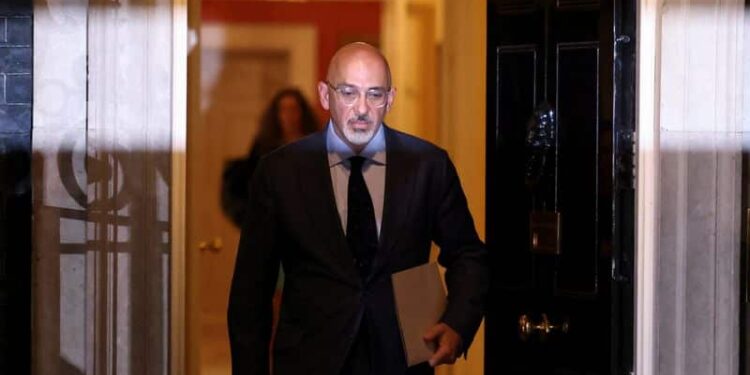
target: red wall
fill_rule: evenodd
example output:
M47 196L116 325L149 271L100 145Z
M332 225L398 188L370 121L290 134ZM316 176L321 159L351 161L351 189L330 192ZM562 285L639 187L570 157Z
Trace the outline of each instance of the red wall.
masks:
M301 3L291 2L202 0L202 21L207 22L268 23L301 23L315 25L318 31L318 79L325 79L328 62L336 50L342 45L349 42L359 40L366 41L377 45L379 39L381 6L379 2L346 1L326 2L307 2Z

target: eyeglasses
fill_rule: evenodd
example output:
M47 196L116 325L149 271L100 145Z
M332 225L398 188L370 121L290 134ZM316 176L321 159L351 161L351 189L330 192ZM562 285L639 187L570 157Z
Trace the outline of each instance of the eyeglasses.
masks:
M343 104L347 106L352 106L359 100L361 93L359 89L355 86L342 84L337 86L335 86L326 80L325 82L329 87L337 92ZM379 88L370 88L365 91L365 97L367 102L371 107L380 108L386 105L387 101L387 97L391 89Z

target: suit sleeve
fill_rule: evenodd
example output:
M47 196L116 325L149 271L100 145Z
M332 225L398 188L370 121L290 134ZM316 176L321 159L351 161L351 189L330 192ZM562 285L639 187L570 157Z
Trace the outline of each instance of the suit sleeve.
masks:
M448 291L448 298L446 310L441 320L459 333L463 342L462 350L466 353L482 320L489 281L489 273L487 262L486 248L477 235L472 217L468 208L466 199L454 166L447 155L443 152L439 186L441 186L439 193L441 198L438 202L438 214L435 224L433 237L435 242L440 248L438 262L446 268L445 278Z
M266 164L262 160L253 178L247 215L243 223L241 235L230 292L228 311L228 323L232 362L232 374L237 375L269 375L269 346L272 322L272 299L277 279L280 261L275 249L277 234L276 220L273 201Z

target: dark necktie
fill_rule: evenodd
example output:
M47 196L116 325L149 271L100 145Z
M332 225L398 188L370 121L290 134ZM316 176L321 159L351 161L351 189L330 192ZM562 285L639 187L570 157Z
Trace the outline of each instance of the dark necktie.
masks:
M351 167L348 187L347 218L347 229L346 234L348 245L354 257L361 276L364 280L370 271L373 258L378 246L378 241L375 217L372 200L362 174L362 168L365 158L360 156L354 156L349 159Z

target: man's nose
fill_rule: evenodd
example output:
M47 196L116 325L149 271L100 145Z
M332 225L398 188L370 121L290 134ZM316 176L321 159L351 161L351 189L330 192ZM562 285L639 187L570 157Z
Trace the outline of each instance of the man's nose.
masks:
M354 106L357 114L364 114L368 112L369 110L369 104L368 104L366 95L360 95L356 100Z

